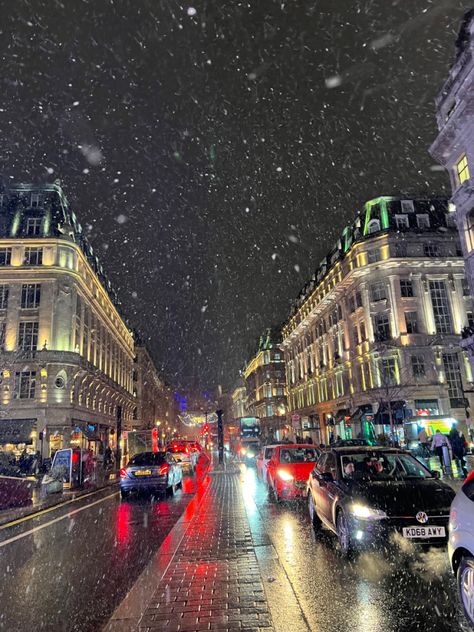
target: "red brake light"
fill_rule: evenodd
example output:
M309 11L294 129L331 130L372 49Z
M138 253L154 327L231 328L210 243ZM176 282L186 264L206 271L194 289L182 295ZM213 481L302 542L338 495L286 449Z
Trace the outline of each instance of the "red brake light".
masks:
M74 463L78 463L79 461L79 453L74 451L72 453L72 462Z
M125 468L121 468L120 471L120 478L125 478L127 475L127 469Z
M474 470L470 472L464 481L464 485L466 483L468 483L474 479Z
M162 465L159 470L159 474L162 475L166 474L169 471L170 467L168 464L164 464L166 465Z

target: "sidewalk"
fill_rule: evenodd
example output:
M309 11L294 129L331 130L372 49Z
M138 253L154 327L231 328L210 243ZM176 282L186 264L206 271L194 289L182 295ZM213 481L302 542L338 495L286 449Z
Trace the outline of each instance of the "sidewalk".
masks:
M183 515L160 548L157 554L104 628L104 632L196 632L204 630L252 632L271 632L288 629L289 616L292 622L291 631L309 630L306 625L301 625L301 612L292 612L292 605L298 608L289 581L275 571L275 554L251 499L243 496L238 470L221 468L210 473ZM279 608L285 602L285 625L276 625L271 613L272 599L267 591L279 593ZM262 556L256 553L260 545Z

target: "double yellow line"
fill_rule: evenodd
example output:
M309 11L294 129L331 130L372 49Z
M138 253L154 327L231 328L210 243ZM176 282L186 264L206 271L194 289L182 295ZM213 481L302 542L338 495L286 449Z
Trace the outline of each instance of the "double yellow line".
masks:
M22 523L48 513L55 510L91 496L97 494L106 488L102 488L70 499L58 504L56 504L46 508L11 521L4 524L0 525L0 531Z

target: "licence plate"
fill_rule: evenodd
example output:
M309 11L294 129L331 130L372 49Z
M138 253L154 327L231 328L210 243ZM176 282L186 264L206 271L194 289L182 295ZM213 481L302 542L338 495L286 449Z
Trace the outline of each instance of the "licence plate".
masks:
M403 527L403 537L412 539L419 538L441 538L446 536L445 527L437 526L412 526L408 527Z
M152 474L151 470L138 470L134 472L135 477L136 476L149 476Z

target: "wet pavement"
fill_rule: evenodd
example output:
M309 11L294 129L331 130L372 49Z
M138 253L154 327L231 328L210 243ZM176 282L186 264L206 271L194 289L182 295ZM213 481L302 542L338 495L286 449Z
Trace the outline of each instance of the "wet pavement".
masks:
M404 632L415 630L435 632L447 632L467 629L458 608L454 580L450 571L445 548L417 549L392 553L366 553L349 562L344 560L339 553L335 537L327 531L317 538L309 522L306 503L284 503L276 505L268 500L266 489L253 468L244 468L240 477L253 534L265 529L291 584L310 630L321 632ZM285 604L281 601L282 611Z
M0 528L0 631L21 632L32 629L55 632L95 632L100 629L137 579L143 569L181 515L195 491L195 480L186 476L183 487L174 497L153 502L147 497L120 502L117 488L103 490L95 495L8 528Z

